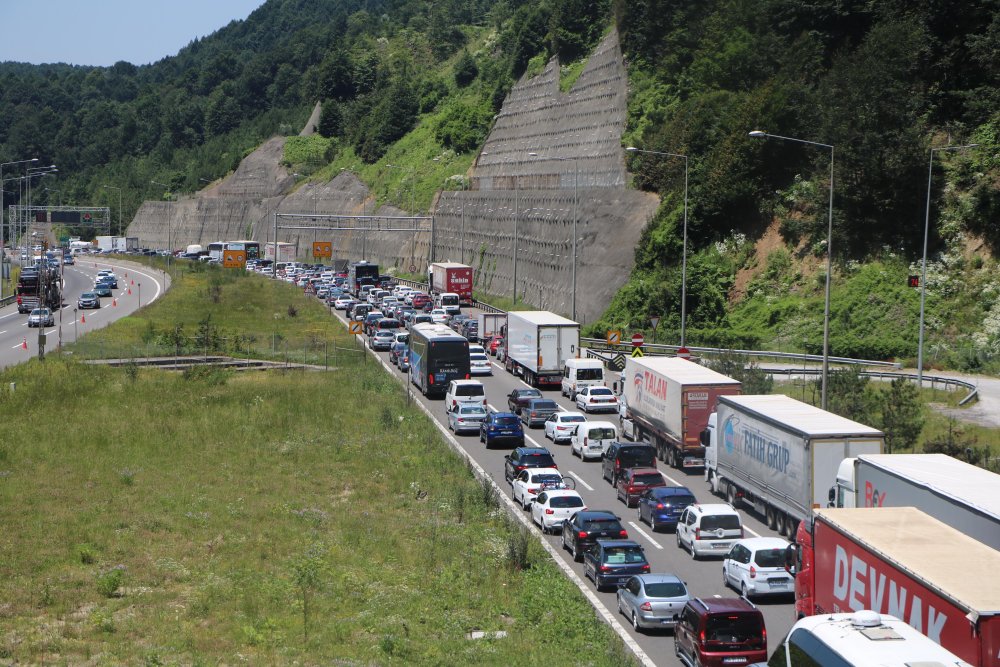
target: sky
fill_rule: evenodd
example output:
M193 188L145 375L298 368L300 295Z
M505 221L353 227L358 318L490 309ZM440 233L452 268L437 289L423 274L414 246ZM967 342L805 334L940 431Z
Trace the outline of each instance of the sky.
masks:
M0 61L15 61L36 64L61 62L78 65L109 66L123 60L136 65L149 64L176 53L195 39L206 36L235 20L244 19L266 0L0 0Z

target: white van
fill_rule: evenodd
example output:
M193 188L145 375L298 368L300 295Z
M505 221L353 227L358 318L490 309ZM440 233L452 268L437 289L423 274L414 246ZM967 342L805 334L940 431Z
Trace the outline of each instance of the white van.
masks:
M583 460L594 459L600 459L610 444L619 440L619 430L612 422L602 421L587 421L579 425L570 442L571 453L578 456Z
M602 361L598 359L570 358L564 363L563 376L561 382L561 393L574 401L577 393L584 387L604 385L604 366Z

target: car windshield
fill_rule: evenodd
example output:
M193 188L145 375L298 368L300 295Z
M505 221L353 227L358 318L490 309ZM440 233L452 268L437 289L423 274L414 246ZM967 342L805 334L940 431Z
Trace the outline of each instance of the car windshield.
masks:
M485 396L484 387L481 385L463 385L456 385L455 395L464 397L475 396Z
M658 473L646 473L635 475L633 479L633 484L650 486L663 484L663 477Z
M757 614L745 614L723 614L713 615L706 619L705 637L707 641L713 642L736 643L747 643L755 640L761 641L764 629L761 616Z
M702 517L700 527L702 531L711 531L719 529L730 530L739 530L741 527L739 516L734 514L723 514L719 515L707 515Z
M532 409L539 410L558 410L558 406L555 401L549 400L535 400L532 404Z
M560 475L552 473L535 474L531 476L531 482L539 484L559 484L563 481Z
M590 396L609 396L614 394L609 389L600 387L590 389Z
M633 564L647 562L641 547L634 546L610 547L604 550L605 558L606 564Z
M617 519L603 518L597 518L586 521L584 528L587 532L601 531L621 531L621 526Z
M684 586L681 582L658 582L654 583L648 583L644 586L647 597L660 598L672 598L685 596L687 592Z
M96 295L92 292L86 292L81 295L81 298L87 299L91 299L95 298Z
M571 508L582 507L584 506L583 499L578 496L555 496L549 498L549 505L554 508Z
M602 427L598 428L592 428L588 430L588 438L595 440L600 440L613 439L616 437L614 428L608 427Z
M784 567L785 563L785 549L779 548L760 549L755 553L754 562L761 567Z
M520 421L516 417L508 416L498 417L494 420L496 424L502 426L516 426L520 424Z
M559 418L562 423L581 423L585 421L585 417L581 415L564 415Z

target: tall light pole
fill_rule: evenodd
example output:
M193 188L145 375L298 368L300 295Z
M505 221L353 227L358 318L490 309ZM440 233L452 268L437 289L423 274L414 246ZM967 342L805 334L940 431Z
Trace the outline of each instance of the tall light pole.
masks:
M118 191L119 204L119 211L118 232L119 236L122 235L122 189L119 187L106 184L102 186L107 189L112 189Z
M633 152L684 158L685 177L684 200L683 227L682 274L681 320L680 347L686 347L686 269L688 230L688 194L689 172L689 163L687 155L658 151L640 149L629 145L625 150Z
M948 151L955 151L977 147L977 143L937 148L931 148L930 151L924 233L922 261L920 281L920 304L918 344L918 388L922 388L925 317L926 275L929 229L929 222L932 188L933 161L935 152Z
M3 290L4 274L3 270L5 265L6 252L4 232L5 232L5 227L3 222L6 209L3 205L2 186L3 180L2 175L3 167L13 165L37 162L39 158L30 158L32 159L21 160L3 163L0 163L0 299L3 299Z
M573 254L572 267L572 304L571 309L572 315L571 319L575 321L577 317L576 299L577 291L577 227L579 215L579 159L576 157L561 157L546 155L541 155L536 152L529 152L529 156L560 161L572 161L574 165L575 176L574 183L574 210L572 232L573 236L572 243Z
M169 213L167 217L168 234L167 245L168 254L166 260L167 266L170 266L172 254L172 228ZM172 188L166 184L151 179L150 183L166 188L167 192L171 192Z
M821 408L827 410L828 400L829 338L830 304L832 265L832 236L833 214L834 176L834 146L827 144L783 136L770 134L759 130L749 131L749 136L753 138L771 138L805 144L829 149L830 155L829 198L828 218L827 259L825 290L824 323L821 386Z
M59 189L52 189L48 187L44 188L45 192L52 192L57 193L58 197L57 201L57 205L61 207L62 206L61 201L61 190Z

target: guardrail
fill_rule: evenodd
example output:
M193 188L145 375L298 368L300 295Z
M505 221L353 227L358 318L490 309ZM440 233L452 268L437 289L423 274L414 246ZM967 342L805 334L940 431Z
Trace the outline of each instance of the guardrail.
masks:
M503 310L492 306L486 303L473 299L471 303L471 306L490 313L506 313ZM415 287L430 293L430 288L428 283L426 283L399 278L395 278L396 282L413 287Z
M0 299L0 307L4 307L13 303L16 301L16 295L11 295Z
M922 380L925 384L929 383L932 389L936 389L938 385L942 385L946 388L951 387L968 389L969 393L958 403L963 406L978 396L978 386L973 383L960 379L941 376L929 375L925 373ZM904 378L915 382L919 379L916 373L899 373L879 371L860 371L859 375L866 377L884 380L891 380L899 378ZM823 370L815 368L797 369L788 368L784 369L763 369L768 373L772 375L778 374L783 375L820 375Z

